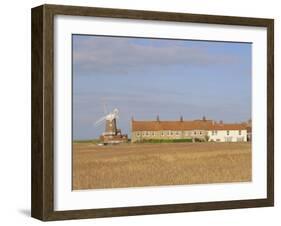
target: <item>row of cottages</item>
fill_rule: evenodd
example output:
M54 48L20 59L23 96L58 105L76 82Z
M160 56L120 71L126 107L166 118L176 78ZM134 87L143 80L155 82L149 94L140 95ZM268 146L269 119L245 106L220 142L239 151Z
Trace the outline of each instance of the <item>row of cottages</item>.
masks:
M158 116L156 121L137 121L132 118L131 125L131 130L132 134L131 139L132 142L138 142L155 139L159 140L163 139L191 139L194 141L199 140L203 141L224 142L245 142L249 139L247 130L249 126L245 123L224 124L221 120L219 123L212 120L207 120L204 116L202 120L198 120L186 121L181 117L179 121L160 121Z

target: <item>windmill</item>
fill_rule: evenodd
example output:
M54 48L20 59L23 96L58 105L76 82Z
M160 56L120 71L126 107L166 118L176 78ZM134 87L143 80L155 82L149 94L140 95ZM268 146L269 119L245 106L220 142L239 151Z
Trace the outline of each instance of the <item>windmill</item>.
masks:
M119 118L118 113L119 115L119 110L115 108L112 112L108 113L107 114L105 110L106 115L97 120L95 124L97 126L104 122L105 120L105 130L100 137L100 139L103 143L104 144L114 144L126 142L128 141L128 136L122 134L120 129L117 128L117 119Z

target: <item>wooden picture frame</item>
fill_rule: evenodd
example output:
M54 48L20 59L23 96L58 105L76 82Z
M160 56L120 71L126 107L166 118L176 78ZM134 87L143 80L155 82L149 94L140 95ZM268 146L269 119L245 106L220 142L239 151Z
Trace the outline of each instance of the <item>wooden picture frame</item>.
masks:
M32 188L31 213L32 217L45 221L58 220L90 218L108 217L151 214L157 214L196 211L244 208L274 206L274 23L273 19L269 19L238 17L176 13L145 11L119 9L99 8L70 6L52 5L43 5L32 9L32 118ZM65 211L54 211L54 204L54 109L54 15L65 15L95 17L118 18L163 21L198 23L225 25L233 25L263 27L267 29L267 161L267 198L263 199L257 199L192 203L183 203L163 205L91 209L81 209Z

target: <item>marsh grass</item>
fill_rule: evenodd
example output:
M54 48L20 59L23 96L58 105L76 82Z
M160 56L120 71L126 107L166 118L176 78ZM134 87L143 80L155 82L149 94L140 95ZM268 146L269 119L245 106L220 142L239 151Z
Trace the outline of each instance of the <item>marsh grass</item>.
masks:
M75 140L74 139L73 144L79 144L84 143L89 144L93 143L91 144L95 144L99 143L99 139L94 139L90 140Z
M242 182L251 181L251 147L250 143L176 143L154 144L145 143L137 144L127 144L108 146L98 146L91 142L80 142L73 144L73 189L115 188L130 187L157 186L171 185L194 184L222 183L233 182Z

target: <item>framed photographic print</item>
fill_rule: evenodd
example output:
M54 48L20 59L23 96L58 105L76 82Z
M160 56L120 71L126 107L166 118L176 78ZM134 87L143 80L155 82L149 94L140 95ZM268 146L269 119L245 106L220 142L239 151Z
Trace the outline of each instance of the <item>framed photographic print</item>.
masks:
M250 18L116 9L50 5L43 5L32 9L32 216L45 221L54 220L107 217L257 207L274 206L274 19Z

